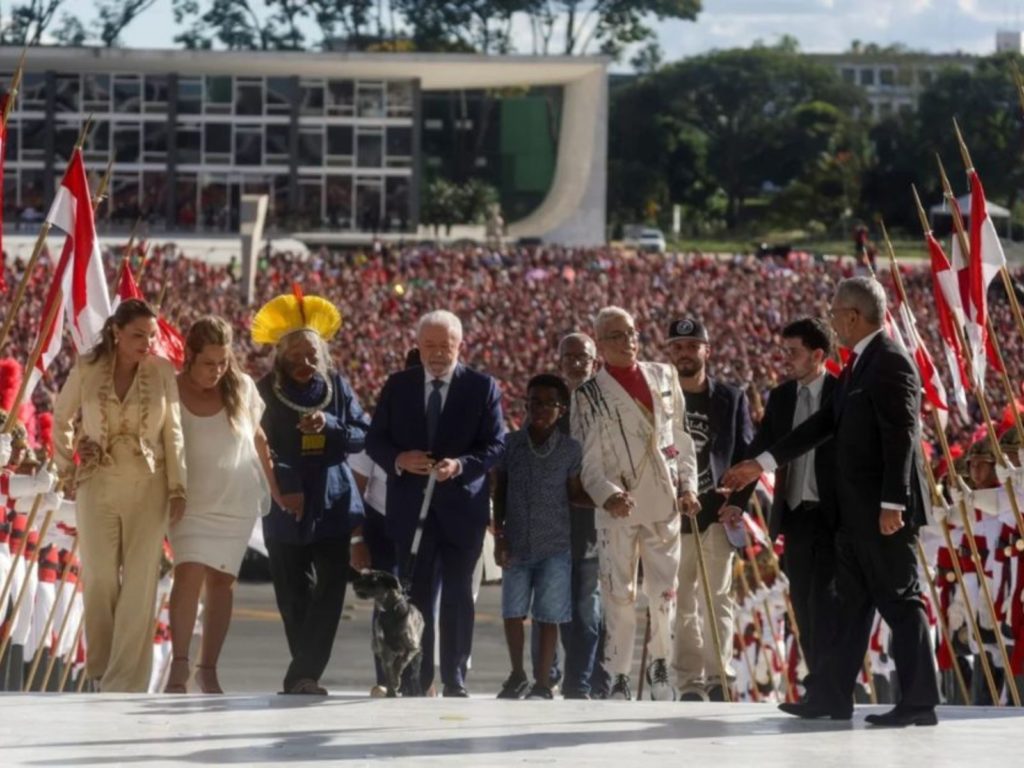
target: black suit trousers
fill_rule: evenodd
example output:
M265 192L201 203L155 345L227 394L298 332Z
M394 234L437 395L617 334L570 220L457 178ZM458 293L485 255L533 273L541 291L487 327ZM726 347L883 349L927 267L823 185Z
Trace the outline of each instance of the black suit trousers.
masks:
M271 539L266 540L277 605L281 614L292 659L284 679L284 690L288 690L300 679L319 680L329 661L342 611L348 578L349 564L349 540L348 536L321 540L306 544L290 544Z
M786 509L783 515L782 532L785 536L784 569L789 581L791 600L800 635L800 641L811 681L826 672L823 663L834 642L838 609L834 583L835 567L835 531L826 518L826 514L819 505L801 504L796 510Z
M913 528L907 527L892 536L872 535L865 533L854 535L842 528L837 537L836 586L840 609L838 631L831 664L834 702L841 706L849 706L868 646L875 610L879 612L892 631L892 654L897 670L902 705L913 707L936 706L939 698L933 650L926 611L918 580L915 544L917 534Z

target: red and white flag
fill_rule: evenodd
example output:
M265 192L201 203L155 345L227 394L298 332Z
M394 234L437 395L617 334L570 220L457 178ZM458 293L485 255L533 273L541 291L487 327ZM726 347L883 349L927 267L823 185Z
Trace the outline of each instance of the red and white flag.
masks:
M174 365L180 371L184 364L185 343L181 333L161 316L157 318L158 328L157 337L153 345L153 352L157 355L166 359ZM135 280L126 258L126 263L121 270L113 305L114 310L120 302L129 299L140 299L144 300L144 296Z
M970 383L963 359L964 350L956 333L956 323L963 327L964 316L957 277L939 243L930 230L925 236L930 255L933 293L944 355L952 378L954 399L960 414L966 423L970 422L967 406L967 393Z
M969 172L969 177L971 200L970 243L971 255L969 267L969 276L971 303L971 318L984 332L987 324L987 291L992 281L1006 265L1005 255L993 222L988 213L988 208L982 183L976 171L972 168ZM985 352L990 363L998 370L998 361L986 332L981 336L985 341Z
M98 239L96 235L92 202L81 150L75 149L47 218L51 224L68 234L42 311L41 322L48 316L55 301L65 310L75 348L80 353L88 351L99 341L103 324L111 313L110 302ZM48 366L60 351L63 334L63 325L59 310L39 361L32 371L29 392L33 391Z
M71 270L64 272L71 290L65 291L70 329L77 352L81 353L89 350L98 342L103 325L112 312L99 244L96 232L91 196L81 150L76 148L69 163L63 180L46 219L67 234L72 243Z
M925 397L930 404L941 412L948 411L948 399L946 390L935 364L916 327L916 322L906 303L900 302L897 309L899 323L902 328L908 354L913 358L918 368L924 390Z

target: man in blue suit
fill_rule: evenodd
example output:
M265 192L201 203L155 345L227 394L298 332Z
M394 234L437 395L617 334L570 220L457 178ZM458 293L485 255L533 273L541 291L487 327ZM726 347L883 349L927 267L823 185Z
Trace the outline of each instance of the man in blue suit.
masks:
M458 363L462 342L462 322L451 312L440 310L423 315L417 326L417 340L423 367L403 370L390 376L380 395L366 444L370 457L387 472L386 531L396 545L401 567L406 566L428 477L433 472L437 480L412 574L402 574L412 582L411 599L426 618L419 686L425 692L434 681L434 638L436 585L440 582L440 661L444 696L468 697L464 676L471 649L475 614L472 589L472 577L490 517L488 474L503 453L505 432L500 390L495 379Z

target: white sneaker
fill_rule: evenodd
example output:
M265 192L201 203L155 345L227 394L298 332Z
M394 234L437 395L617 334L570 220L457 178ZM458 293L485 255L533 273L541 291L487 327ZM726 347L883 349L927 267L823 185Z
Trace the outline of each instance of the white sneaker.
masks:
M676 692L669 679L667 662L663 659L655 659L647 669L647 678L651 700L660 701L676 701Z
M629 681L629 676L622 674L618 674L615 678L613 685L608 698L612 700L630 700L632 699Z

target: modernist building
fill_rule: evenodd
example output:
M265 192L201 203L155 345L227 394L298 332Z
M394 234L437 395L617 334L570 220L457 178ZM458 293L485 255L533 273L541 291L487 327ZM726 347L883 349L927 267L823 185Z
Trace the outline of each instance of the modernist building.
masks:
M128 226L141 215L152 229L236 233L239 197L247 192L269 194L271 231L318 234L368 232L413 233L419 223L424 131L436 129L437 117L425 126L422 107L427 94L449 92L492 94L505 89L537 89L557 95L558 117L551 145L556 149L533 207L510 223L510 234L571 243L598 243L604 238L607 116L606 60L602 58L489 57L470 55L187 51L76 48L32 48L9 126L4 186L5 222L31 222L45 211L85 118L95 121L84 150L88 167L99 175L111 156L114 161L110 203L103 214L115 225ZM0 82L8 83L21 50L0 49ZM491 154L497 173L522 174L515 157Z

